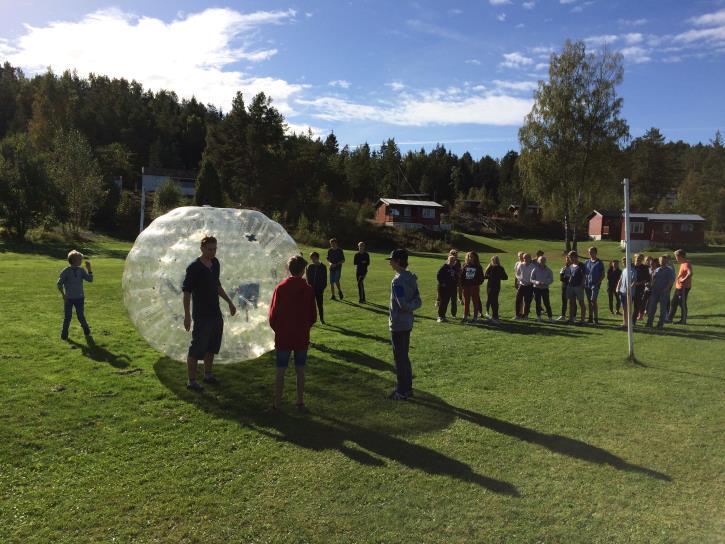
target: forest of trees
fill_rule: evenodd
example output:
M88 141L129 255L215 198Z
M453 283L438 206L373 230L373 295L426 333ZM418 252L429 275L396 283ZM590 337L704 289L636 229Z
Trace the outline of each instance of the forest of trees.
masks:
M536 201L534 192L525 195L519 171L519 154L514 150L497 159L487 155L477 159L467 152L458 156L443 146L402 153L392 137L378 146L341 147L332 132L324 140L308 134L288 134L283 117L264 93L250 98L238 93L228 113L193 99L179 99L173 91L150 92L137 82L91 74L86 79L69 72L58 75L50 72L30 78L6 62L0 69L0 217L7 232L22 238L30 228L62 225L70 231L89 228L134 237L138 223L138 196L131 191L120 191L112 181L120 177L131 182L140 179L141 166L197 171L197 204L254 207L291 225L314 228L325 234L342 221L363 221L372 215L373 203L381 196L393 197L403 193L424 193L455 211L464 199L481 201L488 212L504 211L509 204ZM725 231L725 152L719 131L708 144L669 143L657 127L610 150L607 169L597 181L597 193L578 217L584 217L591 207L621 208L621 178L632 179L632 203L637 210L696 212L706 217L710 230ZM559 211L543 201L545 217L556 218ZM174 200L173 189L165 195Z

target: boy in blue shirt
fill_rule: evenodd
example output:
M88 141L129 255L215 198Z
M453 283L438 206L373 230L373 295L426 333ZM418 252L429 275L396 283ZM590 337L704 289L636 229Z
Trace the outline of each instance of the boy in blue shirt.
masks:
M75 250L73 250L68 253L67 259L70 266L66 267L61 273L57 282L57 287L64 299L64 319L61 334L61 340L68 340L68 336L69 326L72 319L72 311L74 307L76 311L76 316L83 330L85 336L90 339L91 332L84 314L84 296L83 281L93 282L93 276L90 262L87 258L85 261L85 271L80 265L84 258L82 254Z
M589 310L589 323L599 324L598 319L598 307L597 300L601 284L604 278L604 265L597 255L598 251L596 247L590 247L588 251L590 258L584 263L585 281L585 289Z
M408 264L408 252L404 249L395 249L388 258L391 267L396 273L392 281L389 309L389 321L397 378L397 387L387 398L391 400L406 400L413 396L412 383L412 370L409 355L410 337L414 320L413 310L420 308L422 304L417 284L417 277L407 270Z

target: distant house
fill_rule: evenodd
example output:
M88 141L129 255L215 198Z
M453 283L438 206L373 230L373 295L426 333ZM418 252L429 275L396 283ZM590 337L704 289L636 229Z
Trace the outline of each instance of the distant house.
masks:
M630 213L631 249L635 251L640 251L652 246L667 247L699 247L705 245L704 237L706 220L698 214L664 214ZM625 240L625 225L622 219L620 233L620 244L624 248Z
M142 167L141 188L140 232L144 230L145 216L147 194L155 192L162 183L168 179L174 181L179 187L183 195L187 197L193 197L195 193L195 185L197 174L195 172L156 168L152 167Z
M590 239L595 240L610 240L619 241L621 232L622 213L618 211L604 210L595 210L587 216L588 222L588 234Z
M376 204L376 210L374 222L383 225L397 228L442 230L450 230L450 225L441 224L441 214L444 210L444 206L434 201L407 200L387 198L380 198Z
M535 216L537 217L542 215L543 211L542 207L535 204L527 204L525 207L525 211L526 215ZM522 212L522 208L521 204L510 204L508 207L508 211L511 216L517 218Z

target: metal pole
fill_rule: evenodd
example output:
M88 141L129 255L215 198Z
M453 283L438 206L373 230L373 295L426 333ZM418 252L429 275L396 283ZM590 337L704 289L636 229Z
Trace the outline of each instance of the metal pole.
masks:
M627 318L628 354L630 360L634 360L633 323L632 286L632 279L630 275L631 257L630 244L631 246L630 211L629 188L629 178L623 178L624 192L625 240L625 246L626 264L623 271L627 280L626 287L627 306L625 310Z

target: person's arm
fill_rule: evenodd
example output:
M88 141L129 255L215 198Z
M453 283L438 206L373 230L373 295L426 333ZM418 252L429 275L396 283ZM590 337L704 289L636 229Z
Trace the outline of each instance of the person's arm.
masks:
M271 328L276 331L277 317L277 288L275 288L269 310L268 317L269 323Z
M317 320L317 312L315 300L314 290L310 287L306 293L308 301L308 307L310 323L310 328Z
M89 282L93 282L93 273L92 273L90 260L85 260L85 270L82 279Z
M224 290L221 286L222 285L218 285L218 290L217 288L218 295L228 303L229 311L230 311L230 315L233 316L236 314L236 308L235 306Z
M188 291L184 291L183 294L184 321L184 327L186 331L189 331L191 327L190 303L191 297L191 293Z
M65 301L67 297L64 290L64 285L65 281L64 270L60 275L58 280L56 284L57 288L61 294Z
M499 267L501 270L501 279L503 280L507 280L509 279L507 274L504 268L503 267Z
M417 280L415 278L412 285L413 289L412 295L408 305L409 310L411 313L422 306L422 302L417 284Z
M687 281L692 275L692 269L688 262L688 266L685 269L685 275L680 279L681 283L683 283Z

